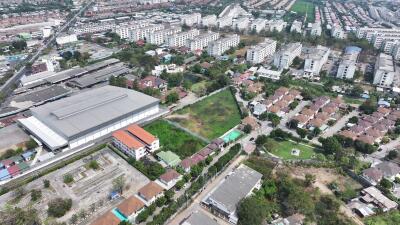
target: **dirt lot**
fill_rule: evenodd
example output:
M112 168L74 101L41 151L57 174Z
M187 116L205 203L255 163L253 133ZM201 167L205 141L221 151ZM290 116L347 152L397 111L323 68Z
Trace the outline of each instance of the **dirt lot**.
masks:
M42 198L36 202L31 202L31 198L29 193L17 201L15 201L15 193L11 192L0 197L0 207L3 208L8 203L22 208L31 205L37 209L42 219L47 218L47 205L50 200L59 197L72 199L73 204L72 209L65 215L57 220L61 221L68 221L73 214L78 214L82 209L93 216L119 203L123 199L112 201L108 198L113 186L113 180L118 177L123 176L125 181L125 189L123 193L123 197L129 196L137 192L143 186L149 182L148 178L142 174L113 152L107 148L92 155L77 161L59 170L53 172L41 178L30 183L23 188L26 192L35 189L42 191ZM65 174L71 174L74 180L68 185L64 183L64 178ZM100 167L96 170L89 168L88 163L94 159ZM50 188L43 188L43 182L46 179L50 181Z

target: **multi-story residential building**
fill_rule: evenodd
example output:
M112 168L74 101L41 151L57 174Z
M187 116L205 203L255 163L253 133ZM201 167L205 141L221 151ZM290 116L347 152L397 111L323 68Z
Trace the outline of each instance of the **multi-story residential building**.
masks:
M315 23L314 24L313 22L312 27L310 31L310 35L313 36L321 36L322 32L322 28L320 23L318 22Z
M173 35L178 33L182 31L182 28L179 26L175 26L170 28L156 31L153 32L148 34L147 38L146 36L146 41L149 43L157 45L160 45L166 42L166 40L169 35Z
M378 28L364 27L360 28L362 27L358 28L356 32L357 38L364 39L366 39L371 42L373 34L377 34L383 35L388 34L400 34L400 29L398 28L393 29L389 28Z
M293 32L302 33L302 22L300 21L295 20L295 22L294 20L290 29L290 32Z
M340 39L344 39L346 36L345 32L342 28L341 26L334 26L331 30L331 35L333 38Z
M130 31L133 30L149 26L151 25L148 22L144 21L139 23L124 24L118 25L120 26L116 28L115 31L120 37L122 39L129 39L130 37Z
M357 67L356 65L359 53L361 52L361 48L355 47L347 47L344 54L338 67L338 71L337 72L336 77L342 79L353 79L355 71L356 71Z
M181 24L183 25L192 26L196 24L200 24L201 22L201 14L199 13L193 13L191 14L183 15L181 18Z
M209 32L202 34L198 35L191 39L187 39L186 41L186 45L191 51L200 50L201 50L208 46L209 43L218 39L219 37L219 33L211 32L209 30Z
M395 60L400 60L400 43L398 44L397 44L394 48L392 52L392 54Z
M399 59L398 52L396 47L398 42L400 42L400 29L398 28L391 28L393 29L385 28L378 28L365 27L361 28L358 28L356 34L358 38L360 38L367 39L375 48L380 49L387 54L391 54L395 59Z
M207 27L212 27L217 26L217 16L215 15L208 15L204 17L202 17L201 21L201 25Z
M256 19L252 21L250 27L251 31L256 31L254 32L258 33L265 29L266 25L266 21L267 20L259 18L261 19Z
M396 71L395 65L392 56L388 55L384 53L380 53L377 60L376 59L375 67L373 84L383 87L391 87L396 78L397 80L400 72Z
M263 62L266 57L271 56L275 53L277 42L273 40L269 39L266 38L263 42L251 47L247 50L246 59L247 61L252 63L255 64Z
M248 29L249 23L250 23L249 18L245 17L240 17L242 18L239 18L234 21L233 20L232 28L233 30L237 30L240 31Z
M186 45L186 41L189 39L193 38L198 35L199 35L199 30L197 29L193 29L188 31L179 33L173 35L167 36L166 40L166 44L170 47L181 47Z
M319 45L316 47L308 50L305 54L305 60L303 77L308 78L313 78L317 76L319 76L320 70L321 72L322 67L327 61L330 53L330 49L327 47L321 46Z
M142 27L137 29L129 30L129 38L127 38L131 41L134 41L143 40L150 35L150 33L164 29L164 25L160 24L153 24L148 26Z
M282 32L286 26L288 24L285 21L281 20L271 20L267 22L267 24L269 31L273 31Z
M274 58L274 63L273 61L274 66L275 66L280 69L288 69L289 67L292 63L294 59L294 58L300 56L302 48L302 44L298 42L296 43L291 43L283 47L279 52L275 53Z
M228 16L224 16L226 17L222 17L218 18L217 23L217 27L220 28L231 27L233 22L233 18Z
M225 51L229 50L231 47L235 47L239 45L240 40L240 36L236 34L229 36L209 43L208 50L208 54L214 56L218 56L222 55Z

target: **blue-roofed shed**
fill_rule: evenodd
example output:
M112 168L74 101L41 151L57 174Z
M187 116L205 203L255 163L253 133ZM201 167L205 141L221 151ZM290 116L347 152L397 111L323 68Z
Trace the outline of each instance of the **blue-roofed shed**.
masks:
M22 157L25 161L29 161L32 160L34 153L33 151L27 151L25 152L21 155Z
M390 107L390 103L389 102L382 99L378 101L378 106L389 107Z
M345 53L359 53L363 50L362 49L356 46L348 46L347 48L346 46Z
M6 180L10 178L10 177L9 173L7 169L4 169L0 170L0 181Z

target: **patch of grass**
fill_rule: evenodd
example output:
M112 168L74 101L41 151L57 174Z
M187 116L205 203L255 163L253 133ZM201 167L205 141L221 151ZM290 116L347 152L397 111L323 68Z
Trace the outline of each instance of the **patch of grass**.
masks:
M228 88L202 100L194 104L177 111L178 116L172 117L170 119L178 123L182 126L210 140L219 137L235 126L240 123L241 119L239 110L234 98L234 97Z
M377 215L378 216L373 216L366 219L364 221L366 225L385 225L400 224L400 212L395 210L395 211L390 212Z
M310 2L306 0L297 0L290 9L290 11L296 12L299 15L305 16L307 13L307 22L314 22L315 18L313 17L315 17L314 13L315 7L314 3Z
M167 122L162 120L159 120L145 126L144 129L151 133L159 138L161 147L166 151L169 150L176 154L182 159L192 155L198 151L206 145L206 143L199 139L180 129L175 127Z
M297 143L290 141L286 140L282 141L277 141L272 139L268 139L267 143L264 146L269 152L283 159L311 159L315 154L315 148L309 146L302 143ZM291 153L293 149L297 149L301 151L300 152L299 156L292 155Z
M206 92L206 87L207 81L202 81L197 83L196 83L192 85L191 90L193 92L197 95L200 96L204 95Z

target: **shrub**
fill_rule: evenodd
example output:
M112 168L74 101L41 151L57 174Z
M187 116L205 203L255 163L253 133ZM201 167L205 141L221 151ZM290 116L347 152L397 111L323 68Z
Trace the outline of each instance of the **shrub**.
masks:
M72 175L70 174L65 174L63 178L63 181L65 184L69 184L73 182L74 180Z
M70 199L55 198L48 203L48 209L47 211L49 216L52 216L58 218L63 216L71 209L72 205L72 200Z

